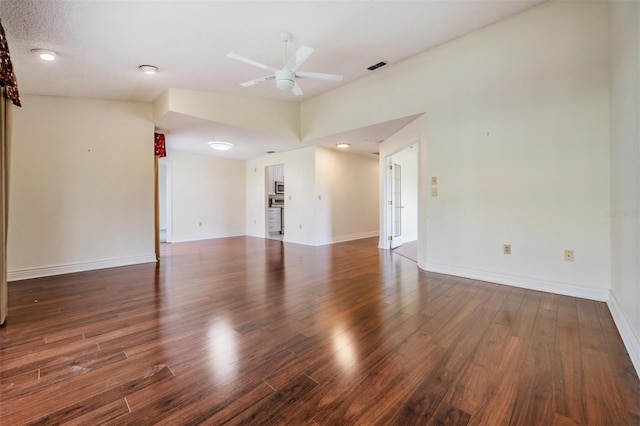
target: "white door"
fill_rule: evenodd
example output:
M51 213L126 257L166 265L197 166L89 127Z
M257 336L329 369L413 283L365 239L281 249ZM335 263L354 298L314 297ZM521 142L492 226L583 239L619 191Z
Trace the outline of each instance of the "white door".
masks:
M402 234L402 211L403 207L402 202L402 168L400 164L392 163L388 169L390 185L389 213L390 221L390 248L392 249L402 245L403 241Z

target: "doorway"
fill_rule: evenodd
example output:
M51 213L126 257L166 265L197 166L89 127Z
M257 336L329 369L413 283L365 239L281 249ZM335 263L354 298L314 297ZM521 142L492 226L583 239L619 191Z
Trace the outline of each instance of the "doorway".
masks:
M266 221L265 225L266 229L266 236L270 239L283 240L285 232L284 222L285 208L285 195L286 191L285 180L285 168L284 164L278 164L265 167L265 182L266 186L265 190L266 198Z
M386 178L387 186L387 201L386 218L389 249L395 250L394 252L417 262L418 218L419 155L418 143L415 143L387 158L387 174Z
M171 165L166 157L158 160L158 194L159 216L159 239L160 243L166 243L171 242L171 175Z

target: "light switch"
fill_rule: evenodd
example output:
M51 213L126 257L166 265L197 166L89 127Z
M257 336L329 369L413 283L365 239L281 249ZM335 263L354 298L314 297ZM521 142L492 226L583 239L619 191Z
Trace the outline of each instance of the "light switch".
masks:
M437 176L432 176L431 179L431 184L433 185L437 185Z
M432 197L437 197L438 193L437 192L437 188L433 188L432 187L431 192Z

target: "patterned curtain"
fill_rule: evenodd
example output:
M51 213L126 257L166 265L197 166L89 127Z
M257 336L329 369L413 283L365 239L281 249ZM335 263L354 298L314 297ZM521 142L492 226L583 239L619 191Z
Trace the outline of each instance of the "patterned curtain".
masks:
M3 26L0 21L0 86L5 87L6 91L6 95L17 107L21 106L18 88L17 80L13 70L8 44Z
M166 157L165 140L165 134L156 133L154 134L155 138L155 156L160 157Z
M155 152L154 161L154 175L155 179L154 198L155 229L155 249L156 259L160 260L160 224L159 201L159 186L158 175L159 165L158 167L159 158L166 157L165 138L165 134L155 133L154 136Z

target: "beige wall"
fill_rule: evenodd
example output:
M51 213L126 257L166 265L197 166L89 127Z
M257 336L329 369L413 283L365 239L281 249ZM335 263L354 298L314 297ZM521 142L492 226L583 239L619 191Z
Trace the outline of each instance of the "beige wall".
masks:
M315 198L312 207L315 211L316 216L315 231L315 244L327 244L378 235L378 207L379 203L378 192L378 160L320 147L316 147L316 179Z
M210 156L198 155L177 151L168 151L167 158L171 172L171 225L173 242L245 235L245 162Z
M287 140L300 141L299 120L299 108L297 103L252 97L237 96L208 92L171 88L158 98L154 106L155 119L170 111L188 115L266 134Z
M607 212L611 222L612 277L611 282L611 291L612 295L609 305L637 371L640 372L640 123L640 4L636 2L610 2L609 8L610 42L610 94L611 116L610 124L611 146L611 205Z
M138 103L23 95L23 107L15 109L13 146L11 157L10 217L8 259L10 280L134 263L154 260L153 189L153 128L150 105Z

